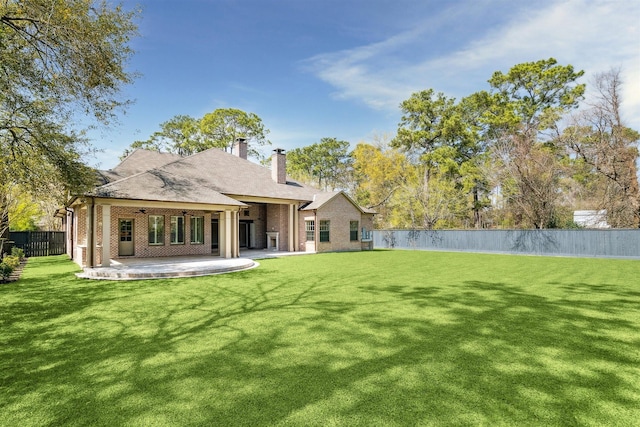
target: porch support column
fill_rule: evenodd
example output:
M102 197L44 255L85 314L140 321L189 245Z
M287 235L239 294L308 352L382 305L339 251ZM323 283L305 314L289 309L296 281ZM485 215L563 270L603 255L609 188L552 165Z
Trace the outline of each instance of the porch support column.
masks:
M232 257L235 258L239 257L239 211L231 211L232 225L232 231L231 233L233 246L232 253Z
M219 223L218 227L219 233L218 237L219 251L219 256L225 257L226 245L226 235L225 216L224 212L219 212Z
M298 219L296 213L296 204L290 204L289 207L288 223L289 221L288 230L288 252L296 252L296 246L298 230Z
M95 259L94 255L95 251L95 206L92 198L87 204L86 227L86 259L84 260L86 268L93 268L95 264Z
M300 234L300 215L298 210L299 204L294 204L293 208L294 218L294 251L300 251L300 241L301 243Z
M224 213L224 222L223 226L224 234L223 240L224 242L224 247L220 250L224 258L232 258L233 247L232 216L232 211L226 210Z
M111 205L103 205L102 210L102 267L110 267L110 254L111 232Z

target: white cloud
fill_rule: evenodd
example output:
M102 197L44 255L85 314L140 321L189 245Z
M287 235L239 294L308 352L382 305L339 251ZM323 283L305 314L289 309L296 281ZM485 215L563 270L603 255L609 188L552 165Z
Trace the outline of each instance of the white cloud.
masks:
M399 103L415 91L430 88L458 97L487 88L486 81L496 69L504 71L518 63L554 57L562 64L570 64L589 75L616 67L622 68L625 81L624 92L624 112L631 126L640 129L640 123L640 2L605 0L558 0L541 7L522 8L509 16L509 21L495 28L478 28L475 39L470 39L447 54L434 57L429 45L442 38L447 42L446 22L465 19L470 15L455 14L450 10L429 19L421 25L377 43L346 50L318 55L308 59L305 64L315 75L335 88L333 95L338 99L356 100L374 109L397 111Z

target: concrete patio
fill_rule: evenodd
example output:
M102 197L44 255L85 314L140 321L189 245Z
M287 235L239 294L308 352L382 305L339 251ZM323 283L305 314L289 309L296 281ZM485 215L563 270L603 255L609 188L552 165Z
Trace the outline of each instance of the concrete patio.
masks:
M305 252L293 252L258 250L246 250L240 252L240 258L223 258L216 255L143 258L115 259L111 261L111 267L84 268L82 273L77 274L78 278L112 280L135 280L165 278L194 277L226 273L246 270L257 267L259 263L255 261L259 259L274 258L286 256L310 254Z

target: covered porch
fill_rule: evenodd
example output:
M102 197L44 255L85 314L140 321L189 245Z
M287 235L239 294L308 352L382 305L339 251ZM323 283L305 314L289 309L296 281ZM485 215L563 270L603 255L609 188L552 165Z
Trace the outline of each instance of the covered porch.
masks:
M305 252L278 252L266 250L247 250L240 253L240 257L232 259L209 255L142 258L112 259L109 267L84 268L82 273L76 275L81 278L105 280L136 280L166 278L192 277L212 275L247 270L257 267L259 263L255 260L305 254Z
M247 206L240 202L233 205L214 205L189 203L122 200L89 197L72 206L67 218L69 246L73 250L70 254L81 267L110 267L112 263L131 259L178 256L210 256L214 254L226 259L239 258L239 217L241 209Z

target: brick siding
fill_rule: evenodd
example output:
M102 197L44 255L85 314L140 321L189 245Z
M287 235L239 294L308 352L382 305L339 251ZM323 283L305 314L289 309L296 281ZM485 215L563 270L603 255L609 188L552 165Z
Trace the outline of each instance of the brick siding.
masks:
M267 218L265 235L266 237L266 232L277 232L279 233L278 237L279 251L288 251L288 229L289 223L288 219L289 215L289 205L268 204L267 207Z
M119 235L119 219L134 219L134 257L158 257L188 255L204 255L211 254L211 214L201 211L187 210L184 222L184 244L170 244L170 224L171 216L182 216L182 210L170 209L146 209L146 213L141 213L137 208L113 206L111 210L111 234L110 249L112 258L129 258L118 256ZM164 215L164 245L148 245L148 219L150 215ZM190 240L191 224L190 217L204 217L204 244L192 244Z
M140 208L132 207L112 206L111 211L109 248L111 258L148 257L160 257L190 255L207 255L212 253L211 242L211 221L220 217L217 213L205 213L204 211L190 210L184 215L180 209L146 208L144 213L140 212ZM306 242L305 218L313 217L314 213L309 211L297 211L299 241L295 243L297 251L311 250L316 252L361 250L361 231L363 226L369 230L373 229L373 215L363 214L345 196L339 196L330 200L317 211L316 224L316 242ZM279 251L288 251L289 227L289 204L250 204L248 209L240 213L239 220L255 224L254 249L263 249L267 247L266 232L275 231L279 233ZM76 262L82 266L86 265L87 224L87 208L75 209L75 228ZM119 256L119 223L120 219L132 219L134 231L133 240L134 256ZM150 215L164 215L164 243L160 245L150 245L148 241L148 221ZM96 229L95 250L96 266L102 263L102 247L107 241L102 234L103 205L96 205ZM185 216L184 217L184 244L170 244L171 229L170 224L171 216ZM194 244L190 243L191 217L204 217L203 230L204 244ZM319 242L319 224L321 220L330 220L330 242ZM358 221L358 241L350 241L350 221Z
M239 218L240 221L247 221L254 224L255 230L255 244L251 249L262 249L266 248L266 239L267 207L265 204L249 204L249 208L241 212Z
M307 250L319 252L338 251L357 251L362 250L362 246L361 241L362 237L361 233L363 226L368 230L372 230L373 226L373 214L362 214L360 210L356 207L343 195L335 197L318 209L315 219L315 242L306 242L305 218L313 218L315 214L311 211L302 211L298 214L300 219L299 230L300 239L299 246L299 250L303 251ZM330 238L330 242L319 242L319 231L320 221L329 220L330 224L329 228ZM350 241L350 221L358 221L358 241Z

